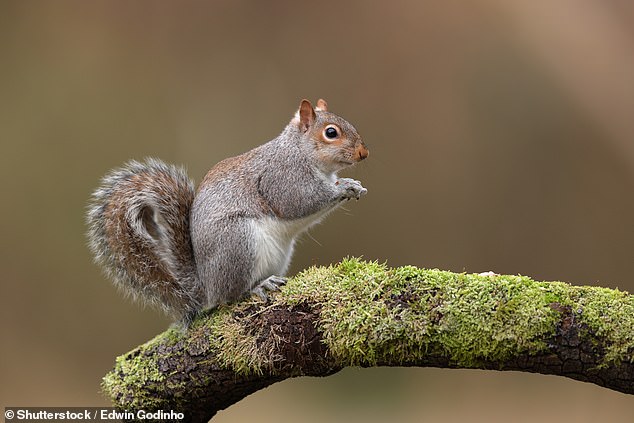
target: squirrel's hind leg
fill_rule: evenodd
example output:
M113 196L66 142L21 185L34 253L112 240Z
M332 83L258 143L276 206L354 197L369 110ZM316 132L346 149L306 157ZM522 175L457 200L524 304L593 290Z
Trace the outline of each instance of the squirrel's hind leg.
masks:
M268 297L267 292L278 291L281 286L287 282L287 278L282 277L274 275L271 275L257 284L252 290L251 292L259 297L264 301L268 301Z

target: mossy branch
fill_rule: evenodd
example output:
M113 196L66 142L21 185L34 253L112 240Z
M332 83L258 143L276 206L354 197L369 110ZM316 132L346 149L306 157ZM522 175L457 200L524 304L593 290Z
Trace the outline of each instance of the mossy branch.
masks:
M255 299L218 309L197 320L186 333L173 328L117 359L115 368L104 377L103 389L121 410L172 410L184 412L188 421L207 421L216 413L259 389L286 378L305 375L327 376L347 366L424 366L525 371L564 376L630 394L634 394L634 297L625 292L598 287L574 286L560 282L538 282L522 276L493 275L489 276L405 267L395 268L356 259L347 259L335 266L311 268L296 276L268 304Z

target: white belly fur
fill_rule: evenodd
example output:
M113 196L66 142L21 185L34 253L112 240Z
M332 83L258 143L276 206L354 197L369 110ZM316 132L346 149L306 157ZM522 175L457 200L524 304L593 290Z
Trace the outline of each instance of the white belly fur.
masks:
M305 218L289 221L268 217L260 219L255 219L251 221L252 229L254 234L255 246L255 260L252 284L255 285L260 281L272 275L280 276L284 276L288 269L293 252L296 237L314 224L319 222L330 210L327 210Z

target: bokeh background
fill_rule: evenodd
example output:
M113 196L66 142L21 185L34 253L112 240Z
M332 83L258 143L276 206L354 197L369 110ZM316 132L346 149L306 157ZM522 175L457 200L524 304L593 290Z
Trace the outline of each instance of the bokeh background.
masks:
M92 263L85 242L84 210L88 197L105 171L130 159L154 156L186 166L197 182L215 162L247 150L277 135L294 113L301 98L327 98L331 110L354 122L371 150L370 159L345 174L363 181L369 195L335 214L304 238L293 261L292 273L313 264L329 264L351 254L396 265L408 264L469 272L493 271L631 290L634 255L634 2L581 0L366 1L225 1L96 1L1 1L0 7L1 273L0 323L2 332L0 397L4 406L107 406L99 382L118 356L163 330L170 322L154 310L144 309L123 299ZM631 421L634 397L560 378L517 373L430 369L350 369L327 379L300 378L271 386L217 415L217 422L252 421L474 421Z

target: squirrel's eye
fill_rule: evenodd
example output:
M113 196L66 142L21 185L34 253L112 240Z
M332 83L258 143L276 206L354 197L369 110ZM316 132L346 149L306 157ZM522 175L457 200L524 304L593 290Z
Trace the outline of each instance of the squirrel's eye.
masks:
M324 133L326 137L326 138L331 139L337 138L339 134L338 130L334 127L333 126L329 126L325 129Z

